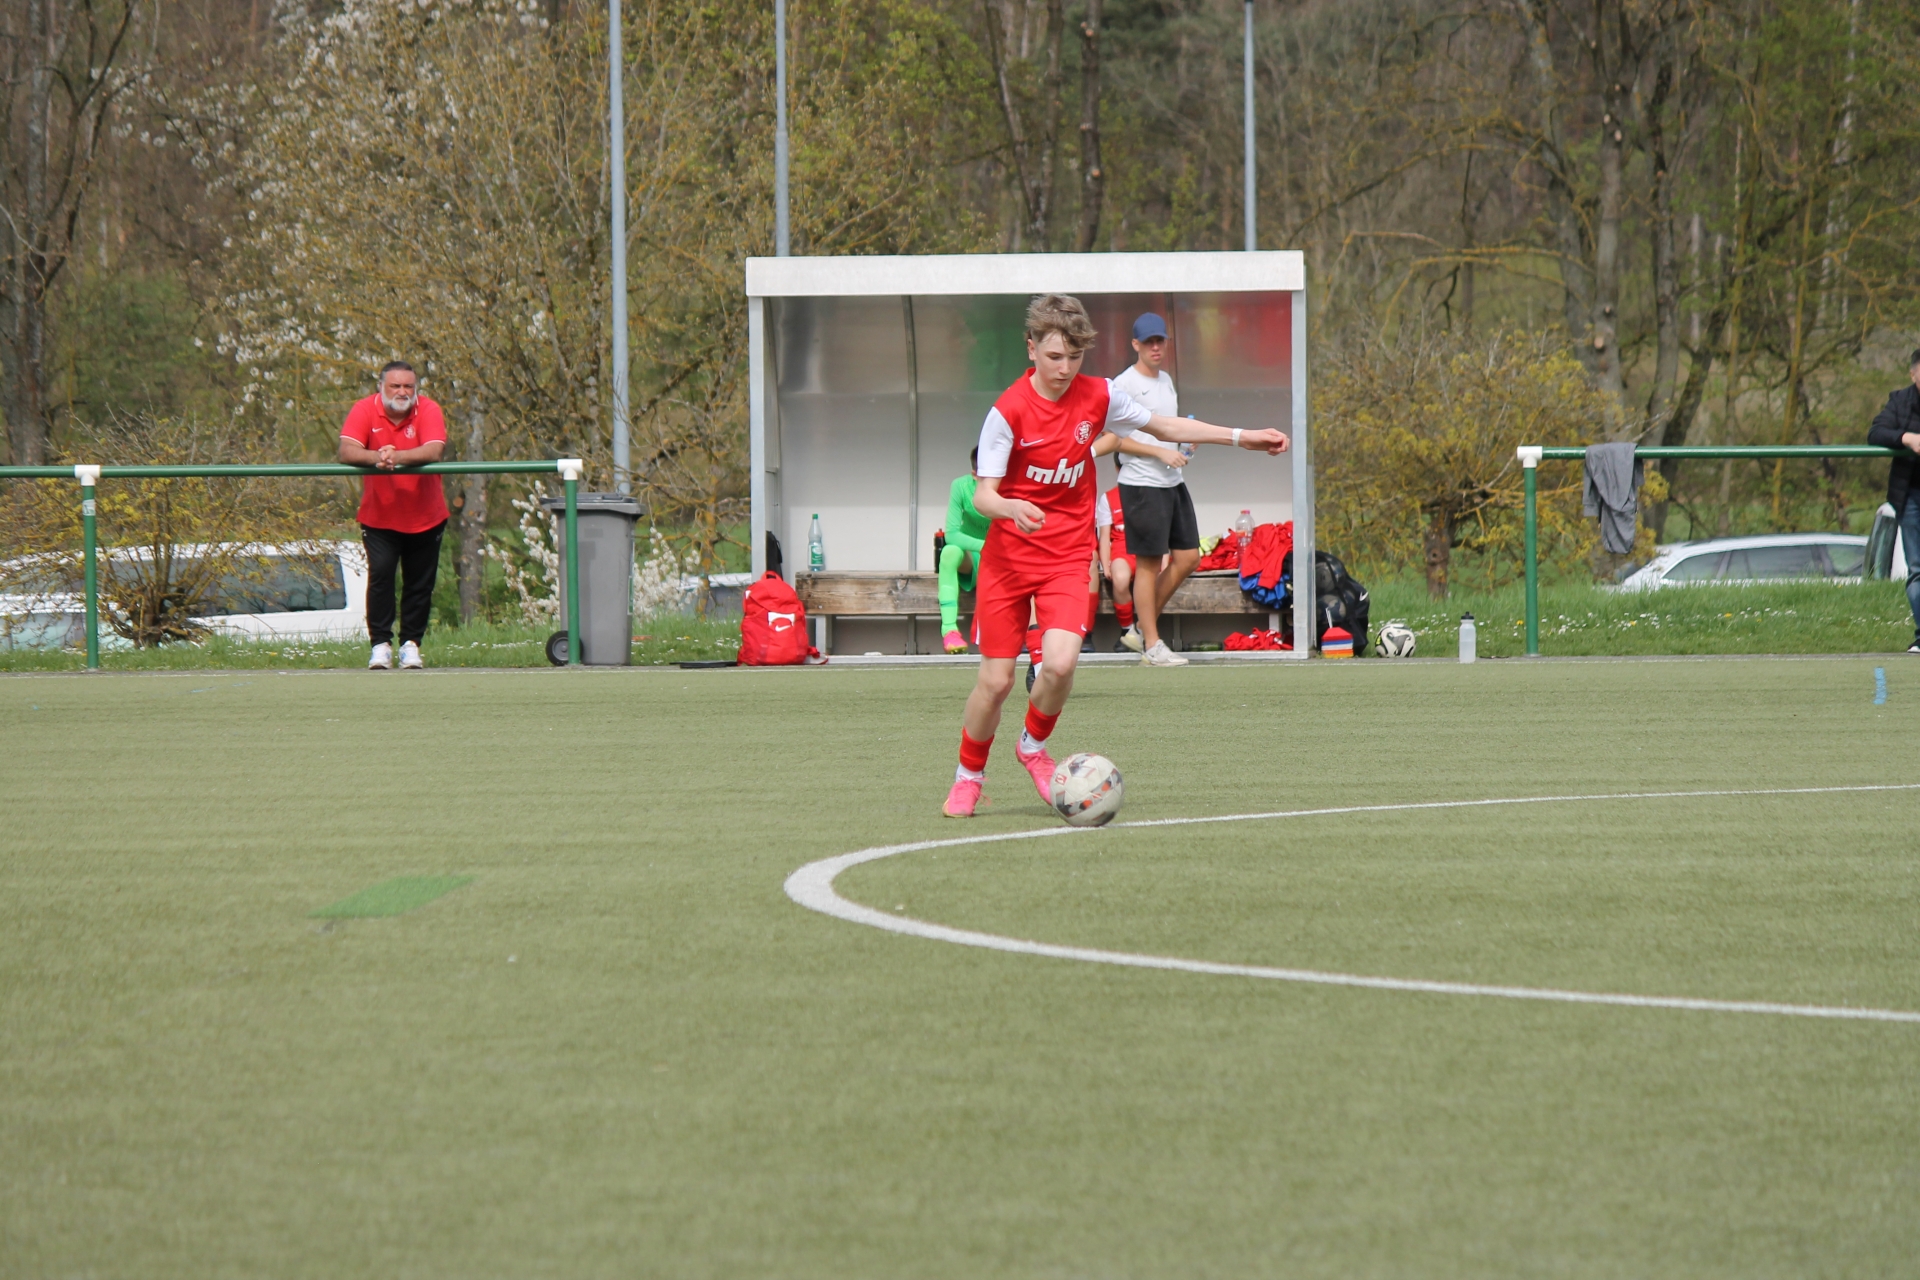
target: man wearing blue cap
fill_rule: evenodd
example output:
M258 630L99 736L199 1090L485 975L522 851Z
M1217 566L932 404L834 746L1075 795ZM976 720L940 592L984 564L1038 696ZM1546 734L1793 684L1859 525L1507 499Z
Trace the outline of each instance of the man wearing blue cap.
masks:
M1187 451L1168 449L1150 435L1137 429L1130 439L1153 449L1150 453L1124 452L1120 458L1119 491L1124 511L1128 552L1137 560L1133 592L1139 630L1130 629L1121 636L1126 646L1142 653L1142 665L1161 667L1185 666L1188 660L1173 653L1159 636L1158 617L1174 590L1191 572L1200 559L1197 515L1181 473L1187 461ZM1168 349L1168 330L1162 316L1149 312L1138 317L1131 328L1136 362L1112 380L1112 384L1156 414L1179 418L1177 395L1171 378L1162 368Z

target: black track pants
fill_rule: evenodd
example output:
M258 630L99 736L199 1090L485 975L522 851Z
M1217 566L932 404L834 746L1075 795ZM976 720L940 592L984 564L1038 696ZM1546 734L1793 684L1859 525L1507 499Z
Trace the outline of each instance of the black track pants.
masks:
M367 625L372 645L392 642L395 616L395 577L399 568L403 589L400 605L400 642L420 642L427 628L437 576L441 541L446 522L414 534L361 526L368 563Z

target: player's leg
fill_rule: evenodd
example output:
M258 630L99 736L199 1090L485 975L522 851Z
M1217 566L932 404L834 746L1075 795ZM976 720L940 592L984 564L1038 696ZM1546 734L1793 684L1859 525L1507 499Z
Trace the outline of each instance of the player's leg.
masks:
M1116 554L1110 563L1110 580L1116 618L1123 631L1119 648L1130 648L1137 652L1144 646L1139 633L1133 592L1134 582L1134 558L1131 554L1123 555Z
M942 643L948 654L965 652L966 642L958 627L958 609L963 577L971 577L971 561L965 549L949 543L942 548L937 568L937 595L941 618Z
M1042 631L1042 658L1038 677L1030 691L1027 713L1015 757L1028 772L1043 800L1050 800L1050 782L1056 765L1046 747L1071 692L1085 633L1076 577L1070 572L1043 584L1035 597L1035 608Z
M1096 555L1090 564L1089 577L1089 592L1085 637L1081 649L1085 652L1097 622L1101 591L1101 576L1099 562Z
M964 711L958 769L943 811L950 817L971 817L981 798L986 764L999 724L1003 705L1014 685L1015 660L1022 647L1031 605L1031 596L1018 581L1009 581L1006 574L987 569L979 575L974 618L974 641L982 656L974 688L969 695Z
M1163 612L1174 591L1191 573L1200 560L1197 516L1188 490L1184 483L1167 491L1172 500L1168 536L1168 557L1156 583L1156 618Z
M393 661L392 650L393 627L396 619L395 602L396 573L400 562L400 534L391 531L362 526L362 539L367 561L368 581L366 600L366 619L371 646L370 669L390 669Z
M1120 485L1127 526L1127 548L1136 560L1133 598L1144 651L1153 652L1161 643L1158 622L1158 577L1164 571L1172 520L1173 503L1168 489L1147 486Z

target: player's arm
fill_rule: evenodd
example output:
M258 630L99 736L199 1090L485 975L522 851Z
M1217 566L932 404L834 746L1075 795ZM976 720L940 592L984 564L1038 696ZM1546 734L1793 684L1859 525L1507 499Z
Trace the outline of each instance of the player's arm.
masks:
M998 492L1002 477L982 476L978 482L974 497L975 508L990 520L1009 520L1022 533L1035 533L1045 524L1046 514L1037 505L1024 500L1006 497Z
M1234 445L1241 448L1275 455L1287 451L1291 443L1286 433L1272 429L1243 429L1223 427L1189 418L1180 418L1154 414L1144 428L1158 438L1178 443Z
M984 540L965 532L966 527L979 519L978 510L970 511L963 477L955 481L950 490L945 529L947 543L961 548L976 555L983 550Z
M1098 558L1101 576L1105 578L1111 578L1112 546L1111 525L1099 527L1098 534Z

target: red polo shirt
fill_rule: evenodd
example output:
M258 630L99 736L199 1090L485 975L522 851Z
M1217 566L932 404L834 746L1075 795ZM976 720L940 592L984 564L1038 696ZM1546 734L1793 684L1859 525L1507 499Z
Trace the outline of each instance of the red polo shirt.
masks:
M416 533L431 529L450 518L439 475L374 473L365 478L357 520L367 527L403 533ZM353 404L341 430L342 437L374 451L391 444L396 450L411 450L431 441L447 441L443 414L438 404L422 396L405 417L397 425L386 414L378 393Z

